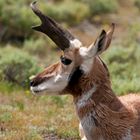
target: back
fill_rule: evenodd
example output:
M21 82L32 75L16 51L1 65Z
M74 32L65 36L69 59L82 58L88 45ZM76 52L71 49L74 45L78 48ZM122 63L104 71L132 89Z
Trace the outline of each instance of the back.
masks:
M137 134L140 134L140 96L137 92L137 94L130 94L122 96L119 97L119 98L121 101L126 107L127 108L131 108L133 111L137 120L134 128L134 132Z

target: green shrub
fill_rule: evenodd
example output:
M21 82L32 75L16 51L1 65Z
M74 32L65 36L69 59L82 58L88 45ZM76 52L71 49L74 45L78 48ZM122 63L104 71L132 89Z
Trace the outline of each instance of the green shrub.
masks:
M104 55L104 59L107 63L109 68L109 70L111 74L111 78L113 86L113 88L117 94L123 94L132 92L136 92L140 91L140 87L138 83L139 83L140 77L140 70L139 72L140 66L139 64L140 56L138 52L140 51L140 48L138 44L136 46L132 45L126 47L118 46L112 46Z
M38 39L34 40L36 39L30 39L25 41L23 47L23 49L31 54L42 56L44 56L45 55L47 51L46 50L46 45L48 45L48 42L46 41L42 38Z
M92 15L97 14L112 13L117 11L118 7L118 3L117 0L88 0L88 3L90 8L91 14L94 14Z
M27 87L29 84L29 77L34 74L36 74L39 70L39 68L37 66L36 59L32 57L26 53L21 50L16 49L11 47L7 47L2 49L1 48L0 55L0 79L4 81L7 81L11 83L19 85L23 87Z
M32 11L29 5L30 5L31 0L24 0L26 1L21 0L17 1L7 0L2 0L4 1L0 1L0 22L3 28L2 28L4 35L3 40L6 40L13 37L24 37L28 36L32 33L31 26L36 24L39 20ZM80 2L76 1L61 1L56 3L52 3L48 2L47 3L43 2L39 1L41 2L38 2L38 6L41 5L41 7L40 8L45 11L47 15L52 17L59 21L63 21L66 22L71 25L72 24L76 24L82 21L89 13L89 11L88 6Z
M61 3L51 4L53 3L48 3L45 5L41 5L45 12L46 10L47 15L48 15L55 19L59 21L67 22L67 24L71 25L80 23L83 20L89 15L89 9L87 5L83 3L76 1L65 1Z
M136 7L140 10L140 0L135 0L135 3L134 3Z
M34 39L36 38L32 39L26 40L23 45L23 51L25 51L32 55L34 55L37 59L38 57L38 60L41 64L42 65L45 67L48 65L49 65L56 62L56 60L57 62L59 58L58 51L59 51L55 44L49 39L46 39L46 36L45 39L41 37L42 38Z
M0 18L1 16L0 22L3 28L5 35L4 37L7 38L13 36L17 37L20 36L24 36L24 37L30 34L32 30L31 31L31 26L35 23L37 23L38 19L34 17L36 17L32 12L29 6L29 0L24 1L22 0L17 1L7 0L3 0L5 1L0 1Z

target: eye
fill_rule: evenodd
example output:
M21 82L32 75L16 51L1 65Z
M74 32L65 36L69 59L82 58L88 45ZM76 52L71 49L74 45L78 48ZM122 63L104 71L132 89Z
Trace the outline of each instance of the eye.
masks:
M69 59L63 56L60 57L62 63L65 65L67 65L71 64L72 60Z

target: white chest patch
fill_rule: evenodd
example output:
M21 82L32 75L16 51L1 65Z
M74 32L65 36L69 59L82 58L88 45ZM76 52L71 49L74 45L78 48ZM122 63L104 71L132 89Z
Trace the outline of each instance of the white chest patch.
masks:
M82 120L80 120L82 127L84 131L85 135L86 136L88 140L92 140L92 135L96 129L96 126L93 118L94 114L94 113L91 114L90 112L89 114L85 116Z
M87 101L92 97L92 93L93 95L96 90L96 86L94 85L88 92L84 93L78 101L77 103L77 107L80 108L84 107L87 103Z
M127 135L123 137L122 140L132 140L131 129L129 129L126 134Z
M92 112L88 114L83 118L81 119L83 120L80 120L82 127L80 128L82 128L85 135L84 135L82 140L84 139L85 140L104 140L104 139L101 134L100 136L97 132L98 130L97 131L97 126L96 126L94 118L95 113L93 110Z

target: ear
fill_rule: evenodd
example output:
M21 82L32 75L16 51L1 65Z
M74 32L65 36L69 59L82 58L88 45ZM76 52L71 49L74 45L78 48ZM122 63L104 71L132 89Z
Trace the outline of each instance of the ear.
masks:
M95 43L91 45L88 49L88 56L93 57L91 56L99 55L106 50L109 46L111 42L113 33L114 31L115 25L113 22L108 32L107 31L107 34L105 30L102 30L102 31L98 38L96 39Z

